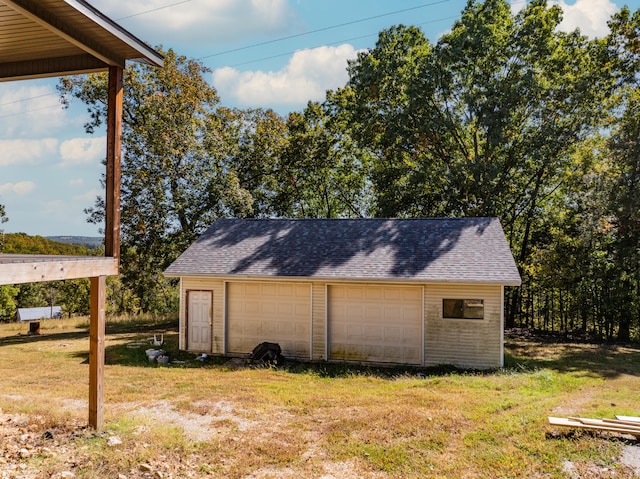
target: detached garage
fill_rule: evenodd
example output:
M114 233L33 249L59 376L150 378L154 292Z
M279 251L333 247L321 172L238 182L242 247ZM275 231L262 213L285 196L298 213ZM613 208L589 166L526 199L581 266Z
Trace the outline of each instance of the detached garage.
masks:
M503 366L504 287L520 285L520 276L497 218L448 219L223 219L216 222L164 272L167 276L180 278L180 348L188 351L239 356L249 353L258 344L265 341L279 343L285 357L306 360L346 361L419 365L451 364L462 367L489 368Z

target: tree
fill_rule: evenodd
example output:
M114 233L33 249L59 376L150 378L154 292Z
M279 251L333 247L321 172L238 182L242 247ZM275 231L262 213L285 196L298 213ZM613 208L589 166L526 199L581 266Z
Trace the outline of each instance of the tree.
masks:
M561 9L539 0L530 3L517 15L512 14L508 3L503 0L488 0L482 3L470 1L453 28L434 45L430 44L417 28L399 26L382 32L374 49L361 53L349 67L350 80L345 93L354 99L346 105L350 119L350 133L363 148L368 147L374 158L372 181L375 193L375 214L381 216L499 216L523 274L533 249L533 239L541 227L545 203L560 183L573 150L603 123L602 109L614 86L604 43L583 38L577 31L569 34L557 31L561 18ZM515 290L510 297L508 323L514 324L519 292Z
M615 298L619 320L618 340L629 342L631 327L640 317L640 88L632 87L624 92L624 112L612 136L609 144L611 159L615 169L616 177L609 190L610 220L614 242L612 254L617 271L616 284L617 297Z
M226 112L219 130L224 136L215 138L218 143L225 145L227 168L233 175L238 187L238 198L245 206L235 211L236 215L252 217L278 216L278 208L274 203L278 188L278 180L277 173L280 167L281 155L286 141L287 127L283 119L272 110L254 109L243 110L233 109Z
M6 215L5 209L3 205L0 204L0 224L4 224L8 221L8 217ZM0 229L0 252L2 252L4 247L4 230Z
M0 287L0 321L7 320L15 320L17 308L16 297L18 293L18 288L12 285L4 285Z
M62 306L64 312L70 317L74 315L90 315L90 283L88 279L76 279L74 280L66 280L59 283L57 287L58 298L56 304Z
M137 64L127 67L124 77L125 89L123 111L123 150L121 200L122 268L123 282L132 289L140 300L140 307L143 311L174 309L177 295L170 293L170 284L161 273L215 218L232 215L245 216L251 212L252 197L241 187L230 153L232 148L226 127L238 119L233 111L218 107L218 95L203 77L210 71L196 61L186 59L170 50L165 53L164 67L158 68ZM107 77L101 74L60 79L59 89L63 95L72 95L87 104L92 119L85 127L88 132L94 132L106 118ZM101 223L104 218L104 201L100 199L88 212L91 223Z
M274 200L278 206L274 208L279 216L294 217L336 218L341 217L362 217L367 215L369 210L367 184L369 162L367 154L356 150L355 145L344 132L344 128L339 115L332 115L330 101L323 105L311 101L302 113L291 113L287 120L287 141L281 153L277 174L278 192ZM332 102L339 101L334 95ZM334 94L328 91L330 97Z

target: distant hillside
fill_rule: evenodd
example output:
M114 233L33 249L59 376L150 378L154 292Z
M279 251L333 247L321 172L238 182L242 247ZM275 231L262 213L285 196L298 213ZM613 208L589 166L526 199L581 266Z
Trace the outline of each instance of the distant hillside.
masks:
M95 254L89 247L77 244L69 244L65 242L55 241L51 239L39 236L32 236L22 233L6 233L4 236L4 245L0 252L10 254L39 254L62 255L83 256Z
M99 248L103 246L104 237L73 236L47 236L46 238L57 242L85 246L90 249Z

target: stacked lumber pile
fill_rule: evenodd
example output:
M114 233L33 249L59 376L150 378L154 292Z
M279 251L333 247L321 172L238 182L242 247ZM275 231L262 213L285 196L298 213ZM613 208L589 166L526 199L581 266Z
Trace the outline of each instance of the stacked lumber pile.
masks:
M548 419L550 424L556 426L578 428L590 430L603 431L624 434L630 434L640 438L640 417L626 416L616 416L616 419L595 419L572 417L567 418L549 417Z

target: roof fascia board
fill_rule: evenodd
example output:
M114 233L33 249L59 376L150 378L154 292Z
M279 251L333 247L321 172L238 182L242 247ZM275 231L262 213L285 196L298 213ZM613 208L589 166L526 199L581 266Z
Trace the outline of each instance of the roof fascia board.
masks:
M383 283L423 285L459 285L478 286L482 285L499 286L520 286L522 281L508 280L480 280L476 281L466 280L430 279L386 278L347 278L325 277L283 276L262 276L214 274L168 273L164 271L163 276L170 278L214 279L218 280L222 279L228 281L274 281L297 282L347 283Z
M119 57L112 52L107 51L94 41L53 15L48 11L42 8L32 0L2 0L6 5L25 16L79 48L94 56L109 65L119 66L124 68L125 64L125 58ZM75 6L68 2L67 3L71 6L77 9ZM94 18L89 18L96 23Z
M63 0L70 6L84 15L116 37L140 53L142 57L135 60L142 60L156 66L163 67L164 57L117 23L113 21L89 4L83 1L73 0Z
M109 66L92 55L86 54L70 57L65 57L19 62L13 62L0 64L0 81L10 81L24 79L44 78L56 76L103 71Z

